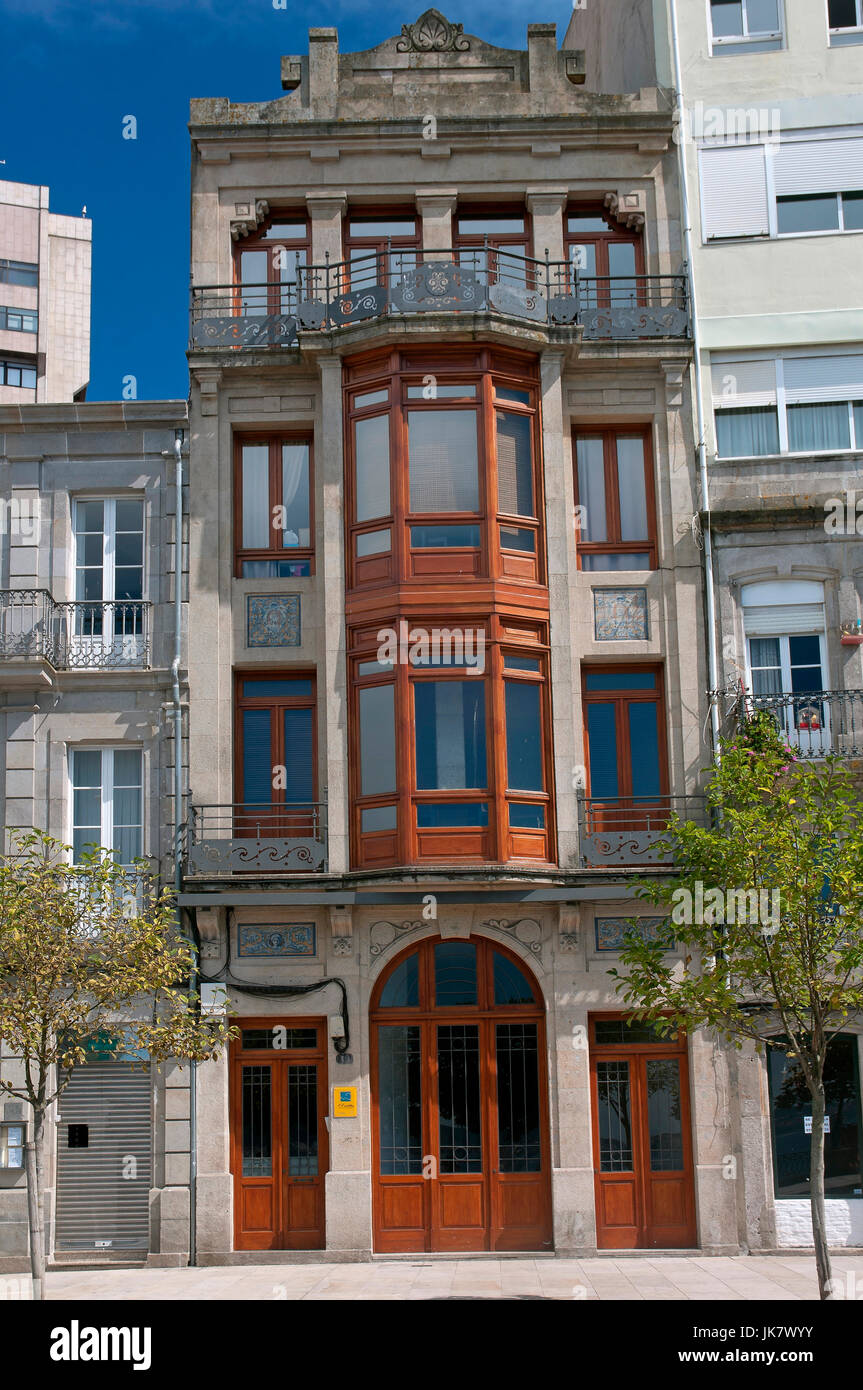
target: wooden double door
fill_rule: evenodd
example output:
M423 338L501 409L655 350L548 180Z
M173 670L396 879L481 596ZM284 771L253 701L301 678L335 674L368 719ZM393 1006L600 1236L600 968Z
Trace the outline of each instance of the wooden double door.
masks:
M535 986L515 957L479 938L471 941L428 941L399 960L377 988L372 1010L375 1249L381 1252L513 1250L535 1251L552 1248L544 1020Z
M240 1038L231 1044L231 1158L234 1183L234 1245L237 1250L311 1250L325 1247L324 1185L328 1162L326 1054L324 1020L243 1019Z
M695 1210L686 1037L662 1038L649 1023L630 1023L626 1016L606 1015L591 1019L591 1063L597 1239L599 1249L660 1248L692 1248L696 1243Z

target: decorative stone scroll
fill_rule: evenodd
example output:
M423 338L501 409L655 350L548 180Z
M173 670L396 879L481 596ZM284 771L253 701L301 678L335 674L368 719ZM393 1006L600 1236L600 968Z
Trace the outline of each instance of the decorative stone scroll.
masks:
M436 52L464 52L470 49L470 41L463 35L463 24L449 22L442 13L434 8L429 8L412 24L403 24L400 38L397 43L397 51L402 53L411 52L427 53Z

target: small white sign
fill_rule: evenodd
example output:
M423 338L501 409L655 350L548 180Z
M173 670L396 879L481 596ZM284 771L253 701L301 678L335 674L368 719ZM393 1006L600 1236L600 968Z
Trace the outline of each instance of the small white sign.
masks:
M804 1131L807 1135L812 1133L812 1124L813 1118L810 1114L809 1115L804 1116ZM825 1114L823 1125L823 1129L824 1133L830 1133L830 1116Z

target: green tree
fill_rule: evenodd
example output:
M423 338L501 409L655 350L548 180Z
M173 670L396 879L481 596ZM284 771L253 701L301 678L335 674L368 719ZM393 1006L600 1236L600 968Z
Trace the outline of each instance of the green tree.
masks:
M825 1064L832 1039L863 1013L863 808L858 787L841 759L831 756L816 763L801 759L783 743L770 716L764 712L745 722L738 736L725 740L707 786L708 826L671 818L661 844L673 860L673 873L640 881L638 895L669 908L670 930L683 953L682 967L659 941L644 941L635 931L627 934L617 989L638 1018L662 1021L663 1030L710 1028L738 1049L753 1042L759 1051L780 1046L796 1061L811 1102L810 1193L815 1256L821 1298L831 1297L831 1271L825 1224L824 1171Z
M179 929L171 890L161 889L143 862L130 869L96 846L73 865L69 847L38 831L12 831L9 852L0 858L0 1038L3 1042L0 1095L17 1097L31 1106L33 1138L25 1149L33 1298L44 1299L43 1181L46 1120L49 1107L60 1096L77 1068L86 1065L96 1038L119 1056L142 1049L152 1061L209 1059L218 1055L231 1032L224 1017L201 1017L198 996L190 990L195 950Z

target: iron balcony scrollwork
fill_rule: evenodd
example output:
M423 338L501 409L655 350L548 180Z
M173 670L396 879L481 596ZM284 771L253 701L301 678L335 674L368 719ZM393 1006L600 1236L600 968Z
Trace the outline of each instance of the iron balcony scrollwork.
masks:
M20 659L45 661L56 670L144 668L150 663L150 603L142 600L120 600L55 602L48 590L0 590L0 660Z
M326 803L233 803L193 806L186 834L186 864L189 875L222 877L250 873L324 872L327 866L327 836Z
M337 330L364 321L429 313L493 313L548 328L580 328L587 340L622 340L690 337L690 312L686 276L582 277L569 263L535 259L518 252L486 244L457 250L448 257L422 261L415 250L393 249L388 242L386 250L365 253L347 262L298 267L296 281L192 287L190 345L192 349L296 347L303 333Z

